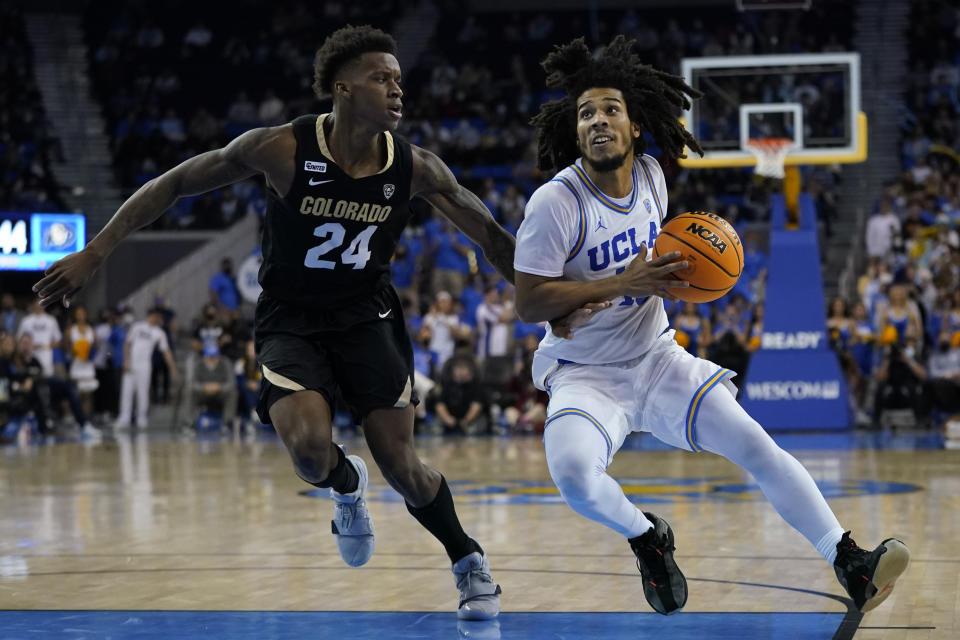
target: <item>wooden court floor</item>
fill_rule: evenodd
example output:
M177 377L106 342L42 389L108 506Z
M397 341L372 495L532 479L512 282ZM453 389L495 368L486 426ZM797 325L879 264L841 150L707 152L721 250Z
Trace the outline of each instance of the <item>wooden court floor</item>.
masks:
M376 552L368 565L354 570L341 562L330 532L331 503L294 476L286 453L275 438L182 440L140 434L95 445L71 444L0 448L0 639L73 638L562 638L799 638L916 639L960 637L960 452L856 439L795 438L783 443L811 470L843 524L865 548L895 534L912 548L913 563L883 606L863 617L850 609L832 570L802 537L781 521L746 475L720 457L655 448L648 435L629 440L610 469L637 504L666 518L676 531L677 560L688 578L690 595L685 611L667 618L653 613L644 599L633 557L623 538L572 513L550 483L539 438L425 438L418 444L425 461L446 473L467 531L481 542L491 559L494 577L503 587L503 613L496 623L456 623L457 594L442 547L419 527L371 464L370 506L377 530ZM354 436L343 437L350 451L368 457L363 443Z

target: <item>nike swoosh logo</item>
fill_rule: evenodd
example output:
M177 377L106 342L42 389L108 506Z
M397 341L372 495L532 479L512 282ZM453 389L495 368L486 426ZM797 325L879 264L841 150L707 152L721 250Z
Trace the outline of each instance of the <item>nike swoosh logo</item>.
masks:
M315 181L312 177L309 181L309 186L314 186L330 182L334 181L332 179Z
M382 319L383 319L387 318L390 314L392 310L388 309L386 312L382 313L378 312L378 316Z

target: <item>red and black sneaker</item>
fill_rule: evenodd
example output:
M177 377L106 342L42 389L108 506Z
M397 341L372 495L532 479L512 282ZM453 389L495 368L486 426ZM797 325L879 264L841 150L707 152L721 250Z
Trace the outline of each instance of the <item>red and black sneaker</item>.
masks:
M688 593L686 579L673 559L674 543L674 534L668 523L663 519L650 513L643 512L654 526L642 535L628 540L637 560L637 565L642 577L644 594L648 602L658 613L669 615L678 611L685 605Z
M854 602L857 609L862 612L867 612L878 606L892 593L895 581L906 569L909 563L910 552L904 543L894 538L888 538L872 551L861 549L850 536L850 532L845 532L837 546L838 553L834 562L835 571L839 581Z

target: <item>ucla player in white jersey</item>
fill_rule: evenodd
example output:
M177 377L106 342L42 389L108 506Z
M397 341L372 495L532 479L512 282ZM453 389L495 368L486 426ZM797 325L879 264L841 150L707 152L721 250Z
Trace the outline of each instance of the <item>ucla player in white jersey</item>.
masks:
M666 156L681 157L685 145L700 152L700 147L674 116L698 94L679 78L642 65L632 51L633 42L618 36L599 57L593 57L581 38L557 49L544 60L548 88L565 90L567 97L545 104L532 122L538 128L539 167L560 171L531 197L518 233L515 261L517 311L526 322L545 321L582 309L587 321L571 335L564 329L559 337L548 331L534 358L534 383L551 394L544 438L548 468L564 499L575 511L625 536L637 558L647 601L659 613L668 614L683 608L687 598L686 580L673 559L674 534L664 519L635 507L605 470L630 431L644 430L676 448L720 454L752 474L768 499L784 519L808 539L832 566L860 611L872 609L891 593L895 579L906 569L910 555L904 543L890 537L871 552L859 548L837 520L806 469L782 448L736 403L731 371L687 353L675 343L662 303L672 288L686 286L669 275L687 266L677 253L649 259L667 208L667 187L657 160L646 154L643 132L648 131Z

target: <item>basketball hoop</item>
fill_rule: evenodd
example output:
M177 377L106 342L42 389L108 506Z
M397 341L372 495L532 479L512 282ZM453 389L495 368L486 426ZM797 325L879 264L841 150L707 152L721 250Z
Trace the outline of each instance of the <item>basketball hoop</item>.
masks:
M761 176L784 179L784 165L786 156L795 145L793 140L789 138L752 138L747 141L745 146L757 159L755 173Z

